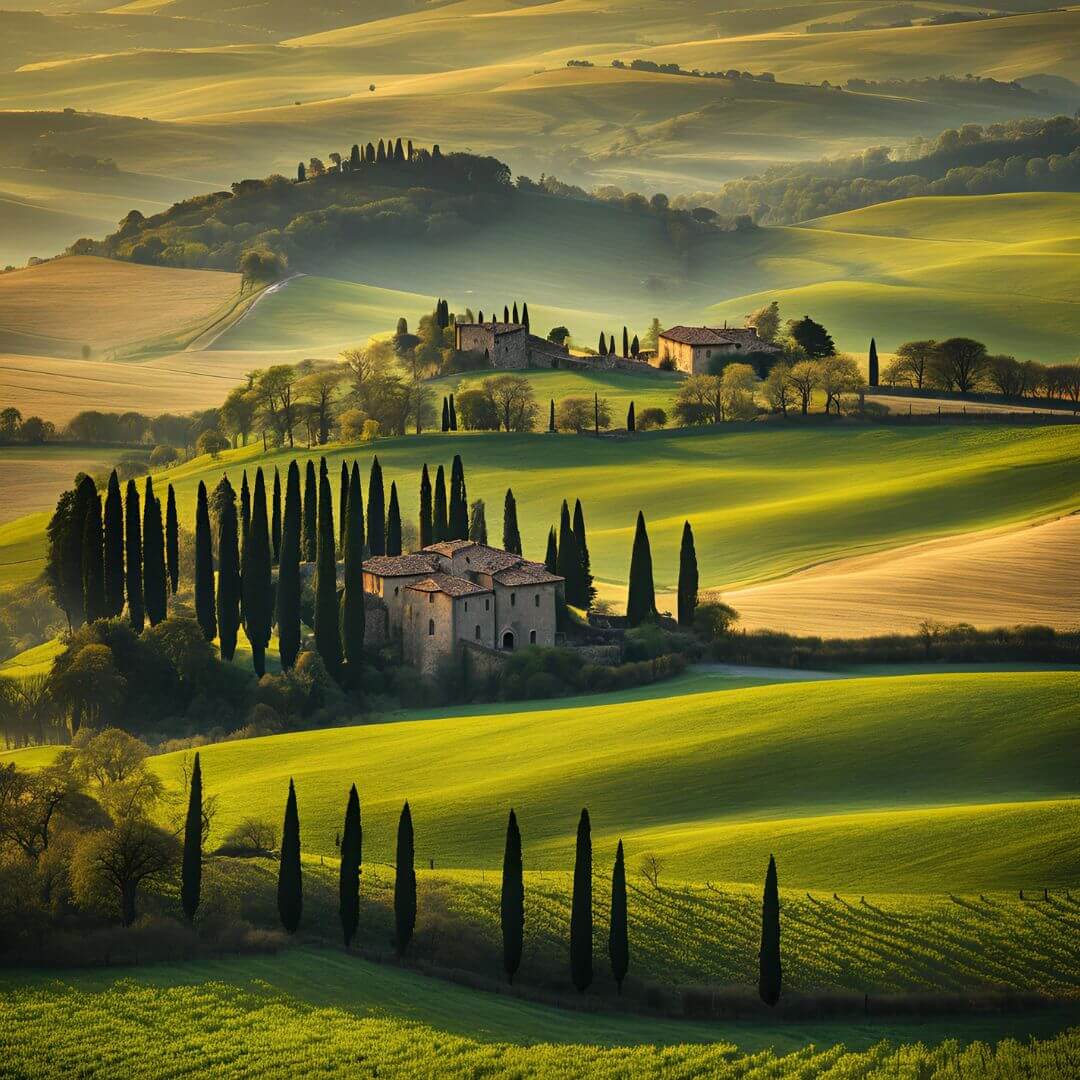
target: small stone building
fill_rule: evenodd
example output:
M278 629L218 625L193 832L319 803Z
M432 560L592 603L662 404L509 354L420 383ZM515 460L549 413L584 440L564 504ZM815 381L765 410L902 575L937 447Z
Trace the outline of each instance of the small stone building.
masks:
M484 353L489 357L492 367L498 370L523 370L529 368L553 368L568 360L570 356L568 348L532 334L522 323L485 322L481 323L457 323L455 327L455 343L458 350Z
M754 328L702 327L691 327L679 325L659 333L657 352L650 362L658 366L663 360L674 360L676 369L689 375L708 374L713 357L721 357L725 360L776 354L781 351L778 347L762 340Z
M363 563L364 592L380 597L386 608L390 638L400 640L405 661L429 675L434 673L441 662L457 655L461 641L469 641L490 649L509 652L529 645L551 646L555 644L557 596L564 579L547 571L543 564L533 563L509 552L464 540L437 543L411 555L371 557Z

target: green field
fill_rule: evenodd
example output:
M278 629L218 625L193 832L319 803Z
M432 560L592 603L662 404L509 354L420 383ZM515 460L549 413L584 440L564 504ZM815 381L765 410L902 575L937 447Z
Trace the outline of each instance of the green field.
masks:
M1067 839L1080 823L1072 708L1080 682L1073 671L931 675L763 686L596 705L580 700L525 712L488 707L470 715L283 735L204 748L205 789L221 795L220 830L253 812L278 820L290 776L296 781L305 850L330 855L350 782L362 790L366 851L373 862L390 859L394 823L403 800L409 798L416 824L418 861L443 867L499 866L507 807L519 813L529 868L564 869L571 862L573 832L582 803L590 808L599 865L608 862L621 836L635 859L646 850L663 854L674 878L755 882L774 851L786 886L928 892L1069 885L1080 869ZM177 761L168 755L152 760L165 779L173 777Z
M556 1010L427 980L414 974L314 950L292 950L285 956L142 969L123 979L107 973L83 973L6 983L0 1007L7 1069L26 1077L68 1076L94 1062L95 1074L140 1077L178 1076L212 1067L216 1076L447 1076L718 1077L776 1076L889 1078L899 1075L1028 1076L1035 1080L1057 1078L1080 1062L1080 1035L1054 1032L1069 1021L1057 1013L1010 1021L967 1019L911 1025L884 1022L775 1025L677 1023L638 1017L607 1017Z

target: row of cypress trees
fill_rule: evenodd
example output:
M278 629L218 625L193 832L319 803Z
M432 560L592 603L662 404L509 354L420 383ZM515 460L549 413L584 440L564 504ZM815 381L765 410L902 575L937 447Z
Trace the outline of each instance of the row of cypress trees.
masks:
M593 982L593 868L591 822L587 808L582 809L577 830L570 921L570 965L572 982L581 994ZM510 808L506 831L500 898L500 917L504 971L510 984L518 972L524 951L525 899L521 832L515 811ZM362 862L362 823L359 797L355 784L350 787L339 845L339 914L345 948L350 946L359 928L359 893ZM280 846L277 897L279 916L285 930L292 935L299 928L303 907L300 825L294 781L290 779ZM396 842L394 899L395 949L403 957L415 931L417 908L414 830L409 802L405 801L399 819ZM759 995L771 1007L779 1000L782 982L778 885L775 858L770 854L763 895L761 941L759 956ZM203 830L201 766L196 752L190 784L181 873L181 902L187 918L193 920L200 901ZM611 971L620 994L630 963L627 890L623 841L619 839L612 873L608 951Z
M518 303L514 301L512 307L504 304L502 316L502 322L508 324L522 325L527 332L531 331L530 317L527 302L523 301L519 312ZM485 320L482 308L477 315L477 322L482 324ZM491 313L491 322L497 321L497 312L494 308Z
M167 616L169 594L175 594L179 587L179 535L175 496L172 485L168 485L165 514L148 476L141 501L134 479L129 480L123 498L117 472L111 471L103 501L91 476L81 474L74 488L62 495L48 527L49 549L45 572L54 597L72 626L121 615L127 605L129 619L136 632L141 632L147 620L154 626Z
M443 397L442 406L442 410L441 429L444 433L458 430L456 408L454 394L453 393Z
M636 334L631 341L628 333L628 329L625 325L622 329L622 350L621 355L623 358L638 357L640 350L639 338ZM598 355L616 355L616 339L614 333L607 337L601 331L598 343Z
M639 511L636 523L629 576L627 608L627 617L630 626L636 626L655 617L656 611L651 547L643 512ZM691 524L686 520L681 537L677 594L677 616L680 626L692 627L697 606L699 579L695 544Z
M553 526L549 531L545 559L545 566L549 572L562 576L565 580L565 597L567 604L587 610L595 597L596 591L594 586L585 523L581 502L578 498L575 502L572 520L567 500L562 501L558 530Z

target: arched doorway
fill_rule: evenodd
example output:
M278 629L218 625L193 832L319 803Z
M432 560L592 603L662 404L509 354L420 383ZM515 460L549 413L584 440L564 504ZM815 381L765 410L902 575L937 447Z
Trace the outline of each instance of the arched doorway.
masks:
M506 630L502 636L502 649L506 651L513 651L515 642L514 638L514 634L512 630Z

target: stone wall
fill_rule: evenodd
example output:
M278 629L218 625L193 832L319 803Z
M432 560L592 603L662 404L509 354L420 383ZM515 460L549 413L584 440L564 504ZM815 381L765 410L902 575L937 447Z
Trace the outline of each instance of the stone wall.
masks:
M523 327L512 324L487 324L468 323L456 325L456 345L459 350L487 353L493 368L501 370L523 370L529 366L528 336Z

